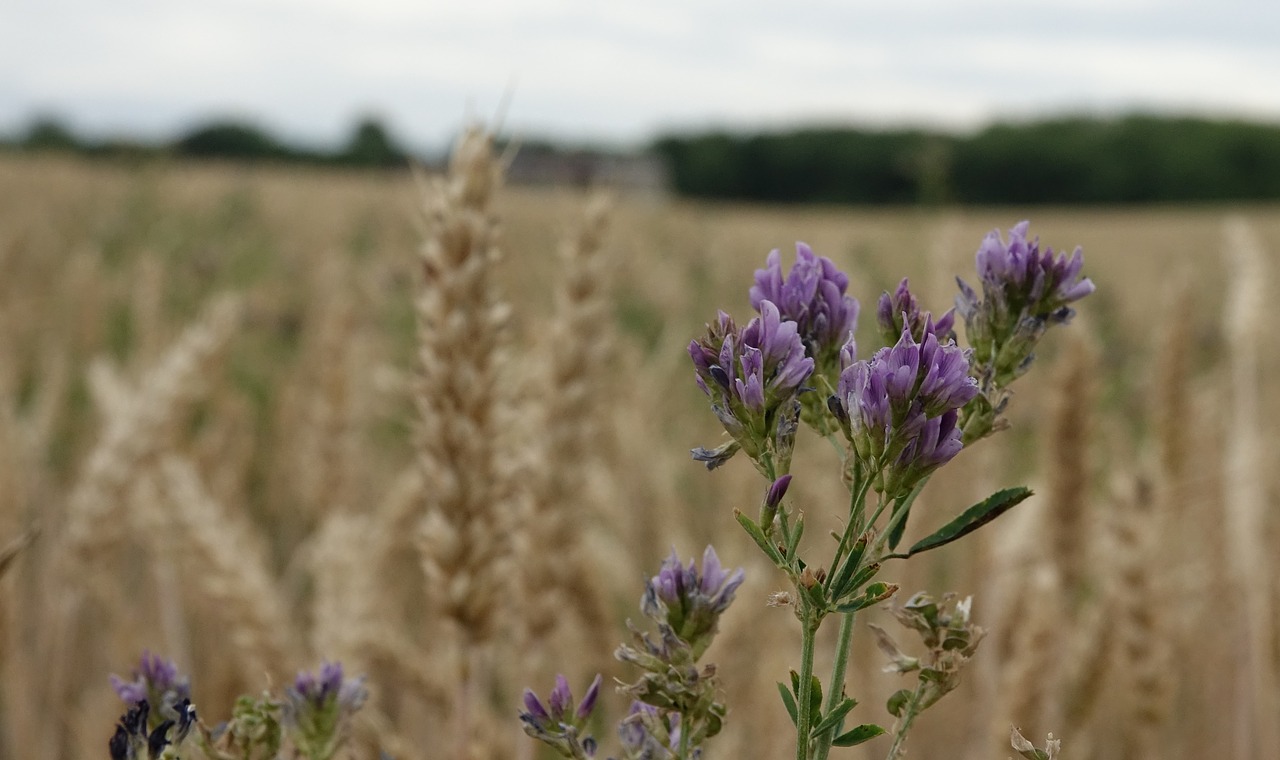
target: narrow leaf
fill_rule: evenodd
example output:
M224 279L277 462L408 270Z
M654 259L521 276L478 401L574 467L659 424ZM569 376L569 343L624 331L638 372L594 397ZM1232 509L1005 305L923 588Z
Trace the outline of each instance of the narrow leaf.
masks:
M782 682L778 682L777 686L785 707L794 725L798 725L798 712L795 700L791 693Z
M816 716L820 712L822 701L823 691L820 679L816 676L811 676L811 703L813 714Z
M798 549L798 545L804 532L804 523L803 512L798 517L795 525L788 537L787 550L786 557L788 561L795 557Z
M894 526L888 538L888 545L891 550L896 549L904 534L909 516L910 508L909 504L902 508L902 517Z
M758 525L741 511L735 510L735 518L738 522L761 549L779 568L786 568L786 562L775 546L772 545Z
M857 704L856 700L846 697L845 699L822 718L822 720L813 728L812 735L818 736L835 727Z
M932 534L913 545L906 555L891 555L897 557L907 557L940 547L956 540L974 531L995 519L1032 495L1032 491L1024 487L1017 487L1002 490L966 510L959 516Z
M845 733L833 740L833 746L846 747L854 746L886 733L884 728L875 724L864 724L856 727Z

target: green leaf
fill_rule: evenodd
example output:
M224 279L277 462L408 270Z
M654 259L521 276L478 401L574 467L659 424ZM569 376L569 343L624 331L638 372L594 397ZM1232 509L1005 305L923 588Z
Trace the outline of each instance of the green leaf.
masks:
M932 534L913 545L905 555L888 555L897 558L905 558L946 545L974 531L995 519L1032 495L1032 491L1025 487L1016 487L1002 490L966 510L959 516Z
M894 526L889 536L888 541L889 548L892 550L896 549L904 534L909 516L910 504L903 507L902 517Z
M810 703L812 707L812 711L815 716L820 712L822 701L823 691L820 679L816 676L811 676L811 690Z
M836 738L832 741L833 746L846 747L854 746L886 733L886 729L875 724L862 724Z
M788 561L795 557L798 549L798 545L804 532L804 525L803 512L798 517L795 525L788 538L786 557Z
M740 511L735 510L735 518L738 522L761 549L774 562L777 567L785 569L787 564L782 556L765 535L760 526Z
M782 682L777 682L778 689L787 711L794 725L798 726L798 712L795 700L791 693Z
M886 600L898 590L898 585L879 582L869 585L860 597L850 602L836 606L836 611L840 613L854 612Z
M856 700L851 698L845 697L843 701L837 705L823 717L821 721L812 729L812 736L818 736L838 725L843 719L857 704Z
M893 694L887 702L887 711L896 717L901 717L903 711L911 700L913 696L912 692L906 689L901 689Z

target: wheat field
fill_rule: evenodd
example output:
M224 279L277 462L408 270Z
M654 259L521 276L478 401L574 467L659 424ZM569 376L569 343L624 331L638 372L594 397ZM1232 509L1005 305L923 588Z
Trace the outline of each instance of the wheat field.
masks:
M1266 321L1280 267L1280 207L863 209L758 207L503 186L478 173L471 179L227 165L86 163L56 156L0 156L0 757L45 760L101 758L121 705L106 679L128 672L144 649L165 654L192 675L193 699L206 723L225 720L236 694L260 692L327 658L366 675L371 695L347 751L355 758L538 758L515 718L524 686L544 691L559 671L576 684L624 675L612 656L644 586L672 545L689 557L708 544L749 575L707 659L717 662L731 712L712 758L787 758L791 727L773 686L796 663L796 622L764 600L784 584L733 521L732 509L757 504L766 485L740 460L708 473L687 452L721 436L695 383L684 347L722 307L745 319L748 285L769 250L804 241L848 271L863 309L858 338L873 339L875 299L905 275L933 310L947 308L983 234L1028 218L1044 244L1085 248L1086 272L1098 286L1070 330L1047 341L1034 379L1017 388L1009 432L964 453L924 491L909 538L1000 487L1028 483L1038 495L975 539L883 573L907 590L974 594L975 619L990 633L961 689L921 719L908 745L911 758L1007 758L1009 725L1063 739L1063 758L1280 758L1280 423L1280 347ZM825 541L846 498L831 454L811 435L790 496L812 523L806 541ZM860 722L885 721L884 699L898 687L865 637L857 636L850 674ZM880 758L885 746L873 742L836 757ZM620 698L605 706L611 721L625 708Z

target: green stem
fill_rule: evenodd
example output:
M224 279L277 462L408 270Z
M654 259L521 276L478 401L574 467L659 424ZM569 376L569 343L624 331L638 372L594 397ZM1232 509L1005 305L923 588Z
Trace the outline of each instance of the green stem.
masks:
M812 703L812 687L816 635L819 624L811 607L806 601L804 603L802 657L799 680L797 727L797 739L796 760L809 760L810 735L812 728L812 715L814 707Z
M895 733L894 739L885 760L895 760L899 757L908 732L918 712L918 705L925 683L920 679L911 699L905 707L906 711L902 719L902 724Z
M686 723L687 714L681 713L681 736L678 751L678 760L689 760L690 756L691 746L690 748L691 737L693 733L692 727Z
M844 697L844 686L856 613L850 612L843 614L831 680L829 684L824 714L829 713L837 706ZM839 727L833 727L818 737L815 755L815 760L826 760Z

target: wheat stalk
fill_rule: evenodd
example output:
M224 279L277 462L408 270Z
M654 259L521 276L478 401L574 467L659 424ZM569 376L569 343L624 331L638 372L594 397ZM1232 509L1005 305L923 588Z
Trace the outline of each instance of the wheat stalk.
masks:
M1243 607L1240 636L1238 721L1241 757L1268 759L1280 758L1280 724L1275 720L1280 711L1275 653L1272 646L1271 549L1265 544L1267 507L1262 478L1264 442L1259 422L1262 411L1260 406L1258 337L1269 332L1269 300L1266 255L1250 225L1241 217L1230 217L1224 223L1226 264L1232 275L1223 323L1229 350L1231 392L1230 431L1224 450L1224 499L1233 579Z

